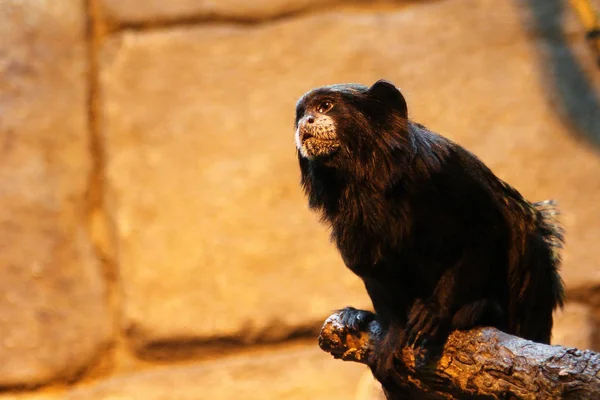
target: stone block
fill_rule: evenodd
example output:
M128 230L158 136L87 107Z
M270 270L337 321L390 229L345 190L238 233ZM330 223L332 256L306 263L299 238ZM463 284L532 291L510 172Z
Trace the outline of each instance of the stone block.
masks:
M261 399L298 400L302 399L327 400L334 398L347 399L353 398L356 388L357 380L366 367L362 365L334 360L330 355L323 353L314 343L306 346L297 346L270 351L256 351L248 354L185 365L163 367L128 375L117 376L90 386L74 390L64 395L63 400L104 400L108 399L151 400L173 399L182 400L250 400Z
M206 22L213 20L262 21L270 19L281 19L302 14L314 14L329 10L356 9L362 11L384 13L400 9L431 9L435 13L440 7L452 12L444 16L444 29L454 25L463 25L467 28L472 25L479 25L491 21L496 24L501 21L503 25L498 32L499 39L506 31L501 28L523 29L532 34L559 35L563 32L568 33L581 32L581 26L574 11L567 4L560 0L518 0L499 2L492 0L447 0L425 1L383 0L260 0L253 1L237 0L202 1L182 0L168 2L157 0L145 0L142 7L139 0L94 0L98 2L101 18L111 25L156 26L194 21ZM420 21L427 23L427 17ZM444 32L440 30L441 37Z
M8 0L0 3L0 268L0 387L36 385L54 379L72 377L90 364L109 340L111 322L106 302L106 286L87 233L85 196L91 172L87 114L87 76L85 11L82 2L74 0L50 2Z

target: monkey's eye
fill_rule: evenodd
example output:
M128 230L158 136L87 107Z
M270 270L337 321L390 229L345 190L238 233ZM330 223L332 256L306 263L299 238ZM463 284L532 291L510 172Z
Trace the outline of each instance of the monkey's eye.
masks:
M319 113L325 113L332 109L334 105L333 104L332 102L328 100L325 100L321 102L318 107L317 110Z

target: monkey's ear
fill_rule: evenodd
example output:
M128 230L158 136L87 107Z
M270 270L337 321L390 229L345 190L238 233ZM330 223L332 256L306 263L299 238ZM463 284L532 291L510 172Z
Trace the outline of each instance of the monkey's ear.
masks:
M408 116L406 100L400 91L391 83L385 80L378 80L367 91L368 95L382 102L391 106L401 114L405 118L409 117Z

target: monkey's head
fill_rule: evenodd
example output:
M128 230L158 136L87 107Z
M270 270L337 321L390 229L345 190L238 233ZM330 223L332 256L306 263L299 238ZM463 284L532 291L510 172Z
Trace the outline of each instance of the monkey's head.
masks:
M326 166L360 175L376 169L385 168L386 164L393 163L394 154L406 144L408 140L406 136L408 120L406 101L400 91L393 84L380 79L370 87L357 84L340 84L316 88L303 95L299 100L296 107L295 131L295 139L303 175L309 164Z

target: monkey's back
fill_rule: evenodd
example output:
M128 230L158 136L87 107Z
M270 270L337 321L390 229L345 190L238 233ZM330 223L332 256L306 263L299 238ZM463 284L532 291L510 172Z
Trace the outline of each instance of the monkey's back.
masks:
M454 213L456 223L463 227L455 230L456 237L452 240L447 233L438 239L450 242L465 241L462 254L475 254L467 257L472 264L469 269L472 273L472 286L481 285L499 308L486 322L492 321L492 325L518 336L541 343L549 343L553 322L552 311L564 305L564 293L563 284L558 272L560 263L560 251L563 241L562 229L555 218L557 211L552 200L531 204L515 189L494 175L477 157L460 146L440 136L433 134L450 149L442 160L438 171L429 174L428 183L439 188L443 212ZM435 237L435 232L431 232L431 237Z

